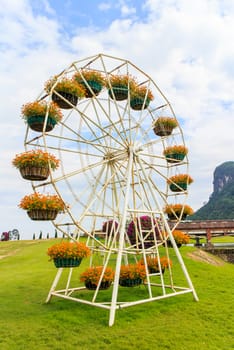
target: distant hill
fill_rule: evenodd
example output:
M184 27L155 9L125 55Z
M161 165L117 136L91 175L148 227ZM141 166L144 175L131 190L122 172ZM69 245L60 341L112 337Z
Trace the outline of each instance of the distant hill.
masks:
M227 219L234 219L234 161L229 161L222 164L215 169L214 174L213 187L213 191L208 202L191 216L189 219L194 220L204 220Z

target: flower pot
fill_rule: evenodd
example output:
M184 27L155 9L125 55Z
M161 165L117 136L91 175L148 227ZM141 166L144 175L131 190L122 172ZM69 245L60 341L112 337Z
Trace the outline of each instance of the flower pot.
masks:
M179 183L180 182L176 183L171 183L169 186L171 191L174 192L179 192L186 191L187 189L187 183L182 183L184 182Z
M50 168L46 167L27 166L19 168L21 176L25 179L27 180L36 181L40 181L45 180L48 178L49 174L49 169Z
M83 82L80 82L80 86L81 84L85 91L85 96L86 98L90 98L94 96L96 96L101 92L102 88L102 84L99 83L99 82L92 80L87 80L87 83Z
M108 289L111 285L111 281L102 281L100 285L99 290L104 290ZM85 282L85 287L90 290L96 290L97 286L98 285L91 283L93 282Z
M180 216L180 212L176 212L175 211L176 217L173 213L167 214L169 220L173 221L174 220L178 220L178 219ZM185 220L187 216L187 214L183 213L181 217L181 220Z
M40 221L39 220L43 221L48 220L54 220L56 217L58 213L58 211L57 210L39 209L30 209L32 210L28 210L27 213L31 220L36 220Z
M142 284L142 280L141 278L129 279L130 278L122 279L120 277L119 281L119 285L123 286L124 287L132 287L137 286L141 284Z
M40 116L34 115L36 116L31 116L27 118L27 123L31 129L35 131L42 132L43 130L45 118L45 116ZM56 120L50 117L48 117L45 129L46 132L51 131L57 123Z
M156 273L160 273L159 269L155 267L151 267L153 266L149 267L148 266L149 273L153 273L151 274ZM165 268L161 268L162 273L164 274L165 270Z
M54 93L52 95L52 99L60 108L65 109L72 109L74 105L75 106L76 106L78 101L78 97L75 95L61 91L57 91L64 99L61 98L61 97ZM70 104L65 101L66 100L71 103ZM69 105L72 104L73 106Z
M82 260L82 258L77 258L78 257L74 258L54 258L53 260L56 268L66 268L75 267L79 266Z
M151 100L147 99L136 97L137 98L132 98L130 101L130 105L133 110L139 110L146 109L149 105L150 101Z
M167 242L167 246L171 248L173 247L171 242L169 239ZM179 248L183 245L180 243L178 243L176 242L177 247Z
M165 157L168 163L177 163L183 161L185 157L185 154L179 153L173 153L169 154L165 154L167 155Z
M172 127L168 125L158 124L160 125L156 125L153 130L154 130L154 133L158 136L167 136L171 135L172 131L173 131L173 127Z
M110 97L110 98L114 99L118 101L120 101L124 100L128 98L128 87L127 87L124 85L115 85L117 86L112 86L112 90L110 89L109 88L108 93Z

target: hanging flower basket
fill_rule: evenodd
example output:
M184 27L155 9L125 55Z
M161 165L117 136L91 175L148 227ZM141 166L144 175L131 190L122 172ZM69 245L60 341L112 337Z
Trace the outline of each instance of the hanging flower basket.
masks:
M181 244L188 244L190 240L190 236L185 233L179 230L173 230L172 233L174 239L178 248L179 248L183 245ZM168 247L172 247L172 244L169 238L167 241L167 243Z
M153 127L154 133L158 136L170 136L174 128L178 127L178 123L176 119L171 117L159 117L155 122L154 120Z
M46 167L26 166L19 169L20 171L21 176L25 179L33 181L40 181L45 180L48 178L49 174L49 167Z
M53 260L56 268L64 268L77 267L81 264L82 258L54 258Z
M142 284L142 279L138 278L131 279L127 278L129 279L124 279L120 278L119 281L119 285L123 286L124 287L133 287L138 286Z
M23 105L21 110L23 119L26 121L30 128L31 129L38 132L42 132L43 131L45 122L46 122L45 129L46 132L51 131L54 127L62 118L62 114L58 106L54 103L47 104L45 101L37 101Z
M28 216L33 220L54 220L59 212L63 212L64 211L66 206L65 204L59 196L55 195L46 195L35 192L34 194L24 196L19 205L19 207L27 211Z
M122 265L120 270L120 274L119 283L121 286L128 287L132 287L140 285L142 283L146 276L146 271L145 266L140 263L135 264L123 265Z
M114 279L114 270L110 267L106 267L106 268L103 274L103 266L94 266L86 269L80 276L80 281L84 283L86 288L91 290L95 290L97 287L100 280L101 278L101 284L100 282L99 290L101 290L108 289L111 285Z
M111 282L107 281L103 282L103 280L100 284L99 290L105 290L110 288L111 284ZM98 285L90 282L85 282L85 287L89 290L96 290L97 286Z
M88 98L99 95L105 83L105 80L102 73L98 72L100 71L85 69L83 69L78 72L74 74L73 78L76 82L82 86L85 92L85 97Z
M45 83L45 89L48 93L52 93L52 99L60 108L65 109L71 109L77 105L78 99L79 98L81 98L85 96L85 92L84 88L80 85L73 79L71 79L64 77L59 80L55 77L57 76L53 77Z
M151 91L148 87L149 86L142 85L140 86L136 86L132 91L131 89L130 105L133 110L142 110L148 108L148 107L150 103L154 98L154 97Z
M75 267L79 266L83 258L88 257L90 254L90 249L83 243L78 242L62 241L61 243L55 244L48 248L47 253L47 254L50 258L50 260L53 260L55 265L57 268L66 267Z
M59 160L53 155L47 152L37 149L39 150L33 150L22 153L16 155L12 162L15 167L19 169L21 176L25 179L33 181L39 181L46 180L49 175L49 164L52 170L58 169L59 164Z
M165 148L165 149L163 153L168 163L177 163L183 161L188 152L188 149L183 145L175 145Z
M122 101L127 99L128 97L128 92L132 90L133 90L136 85L136 83L135 79L131 76L127 74L125 75L110 75L109 79L110 83L108 87L108 93L111 99L114 99L118 101Z
M146 260L149 272L150 273L158 273L160 272L160 268L159 266L160 264L162 273L166 272L165 271L165 269L167 269L172 266L172 261L168 258L165 256L159 257L155 257L147 256ZM141 258L140 263L144 265L144 260L142 259Z
M127 99L128 97L128 87L123 85L115 85L117 86L113 86L111 90L110 88L108 91L108 95L109 93L110 98L114 99L118 101L122 101Z
M27 211L27 213L30 218L31 219L35 221L39 221L54 220L56 219L58 212L58 210L40 209L31 209Z
M192 208L190 206L181 204L169 204L164 208L164 212L167 214L169 220L180 220L178 219L184 220L186 219L187 215L192 215L194 212Z
M152 218L148 216L142 216L140 217L135 219L131 221L129 225L127 230L127 234L131 244L136 246L136 247L141 249L142 247L142 242L140 238L140 233L142 233L143 240L144 244L144 248L149 248L155 245L155 239L160 240L159 232L158 227L157 220Z
M167 182L168 182L170 189L173 192L180 192L185 191L187 190L187 186L193 182L193 179L187 174L180 174L173 176L169 178Z
M27 122L30 128L31 129L38 132L42 132L44 127L45 120L45 116L36 116L38 115L34 116L28 117ZM47 132L52 130L57 123L56 122L53 118L48 117L46 122L45 131Z
M57 93L53 93L52 95L52 99L60 108L65 109L72 109L74 105L75 106L76 106L78 102L78 96L74 95L70 93L64 92L60 90L57 90Z

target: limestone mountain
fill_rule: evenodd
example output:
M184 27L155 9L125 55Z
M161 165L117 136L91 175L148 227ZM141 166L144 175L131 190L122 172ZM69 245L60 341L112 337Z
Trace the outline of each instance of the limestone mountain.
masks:
M214 173L213 188L213 192L210 197L208 202L190 217L191 220L203 220L234 219L234 161L229 161L220 165L215 169Z

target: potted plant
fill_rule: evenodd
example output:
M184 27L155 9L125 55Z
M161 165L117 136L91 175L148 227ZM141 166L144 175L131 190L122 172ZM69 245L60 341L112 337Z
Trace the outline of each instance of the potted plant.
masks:
M175 146L170 146L165 148L163 153L168 163L177 163L183 161L188 152L188 148L183 145L173 145Z
M150 273L159 273L160 271L160 266L163 274L165 271L165 269L167 269L172 266L172 262L167 256L157 257L147 256L146 259L147 264L149 272ZM144 260L142 259L141 258L140 263L144 264Z
M124 74L120 75L110 75L109 78L109 82L107 83L108 93L110 97L111 98L120 101L124 100L128 98L128 92L132 90L136 86L136 82L134 78L131 76L127 74Z
M80 281L84 283L86 288L91 290L95 290L97 287L100 282L99 289L101 290L108 289L111 285L114 279L114 271L111 267L107 267L106 266L105 271L103 266L91 266L93 267L88 267L85 271L81 273L80 277Z
M57 268L66 267L75 267L79 266L83 258L88 257L90 254L90 250L84 243L80 242L62 241L61 243L55 244L48 248L47 253L50 258L50 260L53 260L55 265Z
M131 244L136 246L136 247L141 249L142 247L142 242L143 240L144 248L148 248L153 246L157 243L155 243L155 238L159 240L160 238L159 234L158 223L156 219L150 217L150 216L144 215L146 216L137 217L129 223L127 230L127 234ZM141 240L141 236L142 234L142 238Z
M46 121L45 130L46 131L51 131L58 122L62 119L62 115L61 111L58 106L54 103L46 103L46 101L35 101L33 102L27 103L22 106L21 110L23 119L24 119L31 129L35 131L42 132L44 128L44 124Z
M193 182L193 180L190 175L186 174L178 174L169 178L167 181L169 185L171 191L176 192L186 191L187 190L187 186Z
M63 77L59 79L55 76L48 80L45 84L45 89L48 94L52 93L52 100L57 103L58 106L63 109L71 109L75 106L77 105L78 99L79 98L81 98L85 96L85 92L84 87L80 85L72 78Z
M32 194L24 196L21 200L19 207L27 211L28 216L33 220L53 220L56 218L57 214L64 211L66 207L65 203L63 201L58 195L46 194L41 194L37 192L32 193Z
M146 270L144 265L138 262L139 263L134 264L122 265L120 271L119 283L121 286L128 287L133 287L141 284L144 279L145 279L146 275Z
M102 232L104 232L108 235L106 236L114 235L118 230L119 226L118 222L117 222L114 220L110 220L105 222L104 222L102 226Z
M183 245L181 244L188 244L190 239L189 235L188 235L185 233L179 230L173 230L172 233L174 239L178 248L179 248ZM167 245L170 247L172 247L172 242L171 244L170 238L167 242Z
M133 110L139 110L146 109L154 98L152 91L150 90L148 86L144 85L136 85L130 92L130 105Z
M85 97L89 98L99 94L105 84L105 80L103 74L100 72L96 70L86 69L81 69L81 70L75 73L73 77L74 81L76 82L84 88L85 92Z
M173 129L177 127L178 125L178 124L177 120L173 117L162 117L164 116L160 117L154 121L153 126L154 133L158 136L168 136L172 133Z
M19 169L21 176L25 179L33 181L39 181L46 180L49 175L49 169L54 170L59 167L59 161L54 155L44 151L37 149L38 150L33 150L22 153L16 155L12 162L13 166Z
M192 208L188 205L178 204L169 204L165 206L164 211L167 215L169 220L177 220L181 218L183 220L185 220L187 216L188 215L192 215L194 212Z

